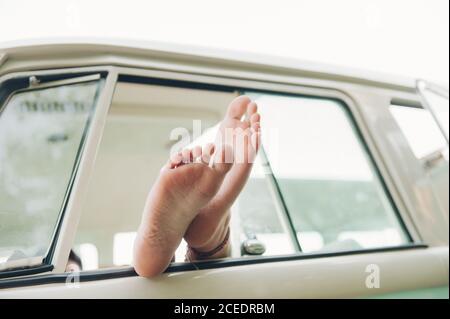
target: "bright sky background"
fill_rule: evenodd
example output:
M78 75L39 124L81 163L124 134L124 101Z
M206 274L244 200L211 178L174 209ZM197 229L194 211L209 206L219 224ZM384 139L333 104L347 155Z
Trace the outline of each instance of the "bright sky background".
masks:
M97 37L124 38L136 40L152 40L253 52L279 56L285 56L314 61L374 70L395 74L426 78L448 85L449 71L449 0L292 0L265 1L261 0L231 0L223 1L199 0L181 1L167 0L160 1L142 0L113 1L109 0L42 0L36 1L14 0L0 0L0 42L53 37Z

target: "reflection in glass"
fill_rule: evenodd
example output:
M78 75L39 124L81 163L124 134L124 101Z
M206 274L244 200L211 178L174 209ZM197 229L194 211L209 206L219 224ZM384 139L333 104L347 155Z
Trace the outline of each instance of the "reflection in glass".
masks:
M262 118L262 141L274 174L295 228L303 252L346 250L398 245L408 242L390 201L375 169L344 107L337 102L324 99L288 97L255 94L251 97L256 99Z
M98 82L85 83L27 91L17 92L10 97L0 114L0 267L6 262L27 257L45 256L49 246L79 154L82 139L93 108L98 88Z

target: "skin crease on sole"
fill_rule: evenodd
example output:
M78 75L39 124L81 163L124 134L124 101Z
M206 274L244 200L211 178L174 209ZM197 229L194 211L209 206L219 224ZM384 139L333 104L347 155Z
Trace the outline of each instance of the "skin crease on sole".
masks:
M256 104L252 103L247 97L237 97L229 106L226 117L221 123L220 132L230 128L233 133L238 128L246 134L240 146L236 141L235 135L231 141L225 141L219 134L215 144L210 144L185 150L171 157L167 164L162 168L159 176L148 196L142 219L135 242L134 253L134 266L137 273L142 276L153 277L164 271L170 263L183 235L189 246L201 251L208 251L218 246L223 240L226 234L230 217L229 209L247 181L259 144L260 137L259 126L259 116L256 112ZM225 246L221 254L227 254L229 249ZM220 253L211 257L217 258L221 257ZM249 120L241 120L245 115ZM237 157L242 160L236 162Z

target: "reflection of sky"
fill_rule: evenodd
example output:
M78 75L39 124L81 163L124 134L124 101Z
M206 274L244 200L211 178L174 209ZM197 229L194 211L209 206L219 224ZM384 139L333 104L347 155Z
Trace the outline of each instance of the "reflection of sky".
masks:
M262 137L263 145L274 173L281 178L322 179L359 180L371 180L373 175L366 156L348 117L342 107L335 102L330 100L286 97L263 95L249 95L257 102L261 115ZM422 109L392 105L391 111L416 156L420 158L446 147L446 142L431 115ZM443 125L448 134L448 100L429 96L430 101L436 106L436 111ZM192 145L203 145L208 142L213 142L218 128L218 124L203 133ZM264 177L264 171L258 156L252 172L252 177Z
M262 137L269 161L275 174L280 178L324 179L367 180L372 179L372 174L360 145L343 108L334 101L302 98L263 96L256 100L262 117L261 124L263 128Z
M444 137L435 122L431 114L423 109L395 105L391 105L390 109L404 135L417 158L422 158L438 150L442 150L447 145ZM447 111L447 131L448 129L448 109Z
M274 173L281 178L323 179L372 180L372 173L358 140L342 107L333 101L325 100L271 96L261 96L256 99L261 114L262 136L263 145ZM191 145L202 145L207 142L213 141L218 127L217 126L207 131ZM262 177L264 173L258 157L252 173L252 177Z

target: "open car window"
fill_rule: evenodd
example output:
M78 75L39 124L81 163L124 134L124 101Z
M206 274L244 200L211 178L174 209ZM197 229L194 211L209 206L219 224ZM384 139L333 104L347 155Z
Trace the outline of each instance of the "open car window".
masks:
M448 144L449 138L449 94L448 89L423 81L419 81L417 87L418 85L418 90L424 104L427 110L431 113Z
M86 135L103 80L98 73L92 75L42 83L30 81L30 85L23 88L10 90L8 81L2 84L3 100L0 105L0 271L42 264L49 250L70 191L71 184L74 178Z

